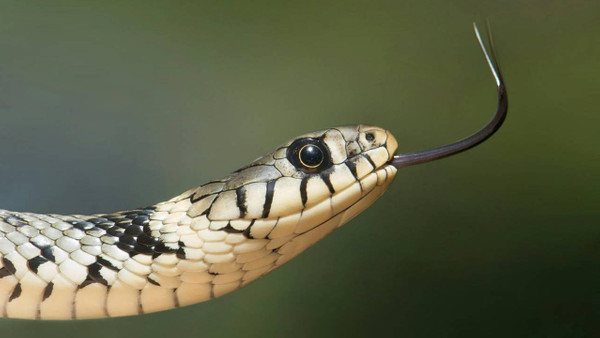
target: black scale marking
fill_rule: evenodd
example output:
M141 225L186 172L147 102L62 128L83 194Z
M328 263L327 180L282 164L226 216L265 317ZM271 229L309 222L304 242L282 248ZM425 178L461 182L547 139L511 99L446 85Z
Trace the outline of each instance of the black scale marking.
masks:
M330 177L331 171L324 171L326 172L321 172L319 175L322 180L323 180L331 194L335 194L335 190L330 180Z
M20 296L22 292L22 288L20 283L17 283L10 296L8 300L10 302L15 299L19 297Z
M114 271L118 271L120 270L109 261L100 256L99 255L96 259L96 263L94 263L91 265L90 266L97 264L101 266L100 268L103 267L105 267Z
M263 207L262 219L267 218L270 212L274 194L274 189L276 181L277 180L272 180L267 182L266 188L266 192L265 201Z
M158 239L152 236L152 232L149 227L150 217L154 212L154 208L145 208L143 209L135 210L114 214L105 215L82 222L78 223L78 227L84 228L88 231L97 228L107 231L104 236L111 236L117 239L115 245L121 250L128 253L131 258L138 254L145 255L149 255L154 258L166 253L175 253L178 258L185 259L184 246L182 242L178 242L178 248L173 248L166 245ZM102 277L101 270L104 268L116 271L120 269L107 259L100 255L96 257L96 262L88 266L88 275L80 287L81 288L93 283L98 283L108 286L108 282ZM153 284L157 285L159 284L147 276L148 281Z
M0 271L0 279L10 275L12 275L12 274L9 270L5 268L1 268Z
M237 189L236 190L236 203L238 208L240 212L240 218L244 218L247 213L246 191L246 190L243 186Z
M42 302L48 298L51 294L52 293L54 284L52 282L48 283L44 291L42 299Z
M6 270L9 274L13 274L14 275L16 271L16 269L11 261L5 257L2 257L2 261L4 268L3 266L2 270Z
M18 216L12 215L7 217L4 220L5 222L10 224L16 227L20 227L28 224L28 222Z
M368 154L364 154L363 156L369 163L374 169L378 167L377 166Z
M344 162L347 167L350 171L354 177L356 180L358 175L355 163L350 160L348 160Z
M108 285L108 282L104 279L100 273L100 270L103 266L98 263L94 263L89 266L88 267L88 276L86 277L86 281L90 280L104 285Z
M225 227L221 229L219 229L228 233L244 233L245 230L238 230L232 227L230 222L228 222L228 223Z
M38 272L38 267L42 264L47 262L48 261L46 258L38 256L37 256L29 260L28 261L28 265L29 269L36 273Z
M43 257L50 261L55 262L55 257L52 251L52 248L50 247L40 248L42 256Z
M86 220L70 220L66 222L91 236L101 239L106 236L111 237L117 247L132 257L139 254L152 256L154 258L166 253L175 253L179 259L185 259L184 243L180 241L176 247L166 245L158 239L153 237L149 227L150 217L155 212L154 207L150 207L135 210L103 215ZM103 268L115 271L120 271L103 253L95 257L96 261L88 266L88 275L78 288L82 288L93 283L99 283L108 286L108 282L103 278L101 272ZM27 261L27 266L32 272L37 273L40 266L48 261L56 262L52 246L36 245L33 241L29 241L41 250L41 254ZM1 257L3 266L0 270L0 278L16 274L16 270L13 263L5 257ZM30 223L17 215L9 215L0 218L5 222L17 228ZM22 292L21 285L17 283L9 299L10 300L18 298ZM49 283L44 290L43 299L47 299L53 292L53 283ZM151 284L159 285L157 282L147 278Z
M82 288L86 287L86 286L96 282L94 279L93 279L88 275L84 281L78 286L78 289L82 289ZM102 284L106 285L107 284L101 283Z
M300 186L300 190L301 198L303 206L304 207L306 206L307 198L307 186L308 180L311 178L308 176L306 176L302 178Z
M246 229L243 231L243 235L247 238L249 239L253 239L254 238L251 234L251 229L255 222L255 220L253 219Z

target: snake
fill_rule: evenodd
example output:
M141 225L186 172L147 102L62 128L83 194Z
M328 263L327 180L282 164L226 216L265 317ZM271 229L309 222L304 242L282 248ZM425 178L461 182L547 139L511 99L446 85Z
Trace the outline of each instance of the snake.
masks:
M497 62L492 39L488 32L491 53L486 49L478 29L474 26L477 39L496 81L498 97L498 105L494 116L481 130L459 141L440 147L412 153L397 154L398 142L388 129L366 125L354 125L331 128L298 136L278 147L272 152L220 179L216 179L152 206L119 212L88 215L62 215L0 210L0 317L53 320L113 317L136 315L171 309L209 300L239 289L278 268L368 208L387 190L400 168L446 157L473 147L490 137L503 124L508 105L505 85Z

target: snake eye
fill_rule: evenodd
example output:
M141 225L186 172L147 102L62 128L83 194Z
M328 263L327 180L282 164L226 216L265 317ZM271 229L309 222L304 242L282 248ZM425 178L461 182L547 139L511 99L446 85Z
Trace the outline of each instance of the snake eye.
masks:
M299 154L299 160L301 164L308 168L312 169L316 168L323 163L324 157L322 150L317 146L313 144L306 144L300 149Z
M332 164L328 147L320 139L314 138L303 138L295 141L288 147L287 154L287 158L297 169L306 173L313 173L328 168Z

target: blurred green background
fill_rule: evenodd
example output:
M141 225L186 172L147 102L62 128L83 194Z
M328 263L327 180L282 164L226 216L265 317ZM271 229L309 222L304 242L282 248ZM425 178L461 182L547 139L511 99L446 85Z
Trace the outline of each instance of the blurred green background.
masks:
M599 183L600 3L596 1L404 1L0 1L0 207L34 212L81 213L112 211L152 204L234 170L300 133L343 124L366 123L386 127L396 135L403 153L438 146L470 134L486 122L496 107L494 83L475 41L470 22L490 18L510 97L509 118L496 136L472 151L434 163L402 169L388 193L369 210L283 267L242 290L216 300L171 311L137 317L73 322L41 322L0 319L1 337L222 337L391 336L414 337L591 337L600 334L600 188Z

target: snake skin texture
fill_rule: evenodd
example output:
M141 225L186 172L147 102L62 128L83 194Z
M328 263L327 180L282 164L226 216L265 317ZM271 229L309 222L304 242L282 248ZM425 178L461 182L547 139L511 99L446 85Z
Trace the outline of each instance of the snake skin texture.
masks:
M134 315L170 309L212 299L240 288L277 268L370 206L387 188L395 176L396 168L389 164L397 147L396 139L387 131L376 127L359 125L334 128L299 136L267 155L223 178L208 183L150 207L107 214L62 216L0 210L0 316L33 319L76 319ZM321 168L299 167L295 145L306 140L320 143L326 156Z

